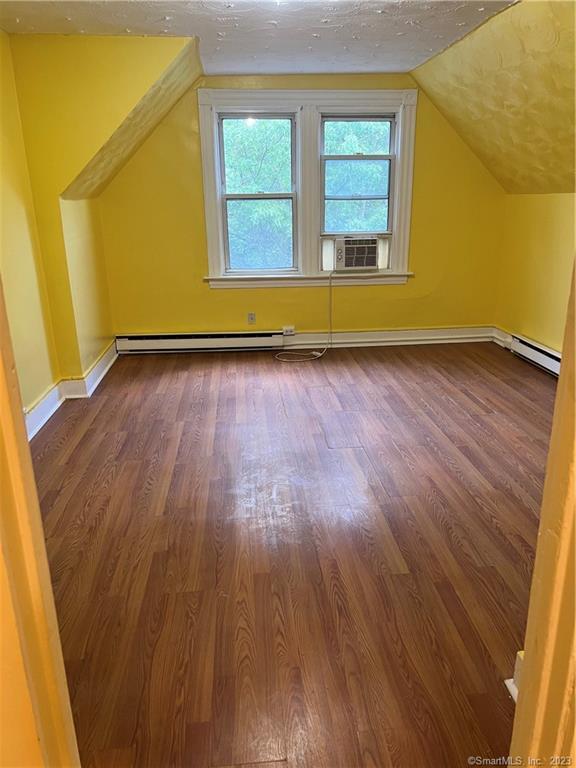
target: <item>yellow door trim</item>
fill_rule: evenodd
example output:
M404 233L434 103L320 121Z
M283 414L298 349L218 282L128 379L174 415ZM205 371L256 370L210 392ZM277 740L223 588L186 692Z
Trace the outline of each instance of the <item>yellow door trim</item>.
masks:
M8 574L8 581L18 628L19 640L45 766L62 768L79 767L80 763L69 698L37 494L10 337L2 287L0 281L0 435L2 464L0 468L0 499L2 510L0 529L2 548Z
M575 442L575 287L574 274L567 318L560 376L557 393L548 459L534 572L531 589L521 686L519 693L510 752L510 757L523 757L523 765L529 765L529 759L543 760L542 765L569 765L568 758L574 763L574 686L575 682L574 653L575 596L574 549L576 451Z

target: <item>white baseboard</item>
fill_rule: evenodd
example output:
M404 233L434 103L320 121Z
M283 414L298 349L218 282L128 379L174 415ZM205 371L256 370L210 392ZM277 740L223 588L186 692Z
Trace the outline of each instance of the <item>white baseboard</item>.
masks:
M83 379L63 379L57 384L32 408L25 412L26 427L29 441L33 438L66 399L87 398L91 396L118 356L113 342Z
M64 399L73 399L90 397L106 374L118 357L114 341L85 376L79 379L64 379L59 383L61 394Z
M59 384L51 388L35 406L25 412L25 419L28 438L30 441L44 425L60 406L64 399L61 393Z
M509 693L516 704L518 695L518 689L513 678L504 680L504 682Z
M493 331L493 341L500 346L507 349L511 349L512 343L512 335L494 326Z
M333 332L331 347L353 347L376 346L430 344L476 342L488 342L495 341L495 333L496 329L490 326L476 327L427 329L416 329L392 331L340 332ZM304 349L322 347L328 344L329 337L327 333L296 333L294 336L284 336L284 347Z
M60 381L59 386L58 384L63 399L72 399L85 398L89 397L86 385L86 381L85 377L80 379L64 379Z
M507 679L504 682L514 702L517 702L518 694L521 683L522 669L524 658L524 651L518 651L516 657L513 678Z
M196 349L210 350L235 348L246 349L258 346L281 346L285 348L306 349L328 346L329 337L327 332L309 333L305 332L282 336L280 331L266 331L270 339L252 339L250 334L237 333L236 338L231 339L232 334L214 334L203 337L199 334L156 336L117 336L117 348L120 353L171 351L184 351ZM331 347L351 347L374 346L429 344L465 342L494 342L496 329L490 326L475 327L428 329L417 329L386 331L338 332L332 333Z
M513 335L492 326L452 327L433 329L417 329L386 331L333 332L331 347L356 347L479 342L494 342L504 348L512 349ZM25 415L29 439L33 437L57 409L63 400L90 397L117 358L117 346L113 343L83 379L63 379L32 409ZM180 348L172 336L162 343L157 339L149 340L126 336L118 347L119 351L132 352L158 350L160 344L167 351L176 351ZM328 333L298 333L281 337L284 348L307 349L323 347L328 344ZM231 348L231 338L213 338L201 344L205 348ZM192 341L182 341L182 350L191 349ZM238 340L233 341L235 347L242 343L238 333ZM276 346L275 342L268 340L268 346ZM199 341L195 340L194 347L198 348ZM254 345L252 340L248 346Z

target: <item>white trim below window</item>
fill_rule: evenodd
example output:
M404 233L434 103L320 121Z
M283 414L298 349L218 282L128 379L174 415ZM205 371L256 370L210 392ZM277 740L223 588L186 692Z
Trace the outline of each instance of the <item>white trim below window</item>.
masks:
M388 269L370 273L335 274L332 279L339 285L404 284L411 274L408 268L417 90L321 91L222 89L200 89L198 93L209 269L209 274L205 279L213 288L238 288L328 285L328 273L321 270L321 212L322 198L320 164L320 131L322 115L389 115L394 117L396 137L395 155L396 159L392 195L393 200L391 244ZM293 113L296 119L298 230L294 235L297 244L296 271L267 274L226 272L225 262L224 231L218 178L220 171L217 134L219 113Z
M249 276L243 275L226 275L215 277L205 277L204 281L208 282L210 287L219 289L236 288L302 287L317 287L326 286L330 284L339 286L362 285L403 284L407 282L408 278L413 276L412 272L394 273L388 270L382 270L378 272L355 274L339 274L332 272L330 277L326 273L317 275L262 275L258 274Z

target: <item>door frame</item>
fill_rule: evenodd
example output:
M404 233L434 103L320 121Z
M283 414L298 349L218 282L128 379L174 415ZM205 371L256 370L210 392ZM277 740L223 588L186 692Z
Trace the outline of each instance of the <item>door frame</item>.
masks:
M575 417L575 275L573 271L565 330L561 368L555 404L541 512L534 570L532 578L523 664L510 751L511 758L522 757L524 766L531 760L540 760L542 765L569 765L561 757L574 759L574 697L575 675L574 642L575 614L575 547L574 542L576 497L575 493L576 471ZM549 762L553 758L559 759L556 763Z
M3 505L0 520L0 535L21 650L40 746L46 767L81 768L69 696L37 492L10 336L2 284L0 279L0 459L0 499Z

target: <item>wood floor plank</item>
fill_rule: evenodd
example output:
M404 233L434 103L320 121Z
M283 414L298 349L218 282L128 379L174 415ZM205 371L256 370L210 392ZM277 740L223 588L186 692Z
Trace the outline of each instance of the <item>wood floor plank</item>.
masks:
M408 347L339 349L312 363L284 365L267 352L126 356L117 361L90 401L67 401L31 443L71 698L83 766L98 768L445 768L465 764L469 754L492 758L507 754L514 707L502 681L512 673L515 652L522 646L556 380L490 343Z

